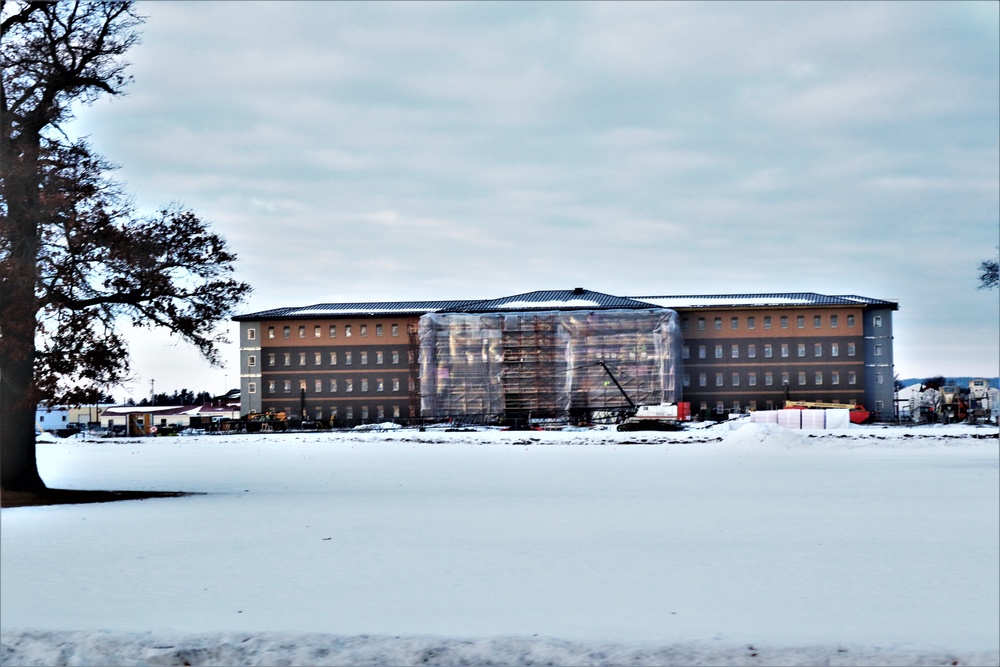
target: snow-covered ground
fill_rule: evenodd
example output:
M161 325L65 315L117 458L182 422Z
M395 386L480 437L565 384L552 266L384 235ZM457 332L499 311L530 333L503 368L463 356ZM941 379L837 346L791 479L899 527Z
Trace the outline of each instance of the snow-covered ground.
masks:
M285 434L46 442L38 447L41 472L51 487L182 490L204 495L101 504L2 509L0 556L1 664L1000 664L1000 478L997 429L961 426L795 431L752 423L735 430L726 425L677 433L557 432L416 432Z

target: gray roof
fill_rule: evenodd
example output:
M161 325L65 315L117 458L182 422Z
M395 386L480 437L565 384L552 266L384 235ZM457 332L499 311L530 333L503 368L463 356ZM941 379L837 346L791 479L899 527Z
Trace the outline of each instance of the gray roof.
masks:
M576 288L572 290L559 290L537 291L489 300L463 302L446 310L453 312L469 312L476 313L512 311L549 310L565 310L648 309L655 306L643 301L591 291L583 288Z
M666 308L716 308L758 306L764 307L771 306L848 306L852 305L871 306L879 306L895 310L899 307L896 302L852 295L826 295L810 292L793 292L791 293L764 293L705 295L681 295L637 296L632 298Z
M363 302L355 303L335 303L317 304L300 307L284 307L239 315L233 318L236 321L249 321L269 319L283 319L329 317L341 317L385 315L389 316L420 315L431 312L437 312L465 302L440 300L436 301Z
M897 302L852 295L823 295L810 292L707 295L674 295L621 297L579 288L569 290L538 291L487 300L456 300L338 303L317 304L300 307L284 307L235 316L234 321L371 316L409 316L437 312L491 312L545 310L589 310L662 308L681 309L723 307L772 306L872 306L898 309Z

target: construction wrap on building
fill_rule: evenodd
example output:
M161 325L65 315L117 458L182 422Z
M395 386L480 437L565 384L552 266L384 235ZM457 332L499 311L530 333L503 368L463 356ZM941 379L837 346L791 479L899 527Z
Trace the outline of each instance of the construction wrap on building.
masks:
M433 313L422 316L419 322L421 415L432 418L463 416L522 418L579 417L628 405L626 400L600 362L604 363L635 405L681 401L682 353L683 341L676 312L666 309L549 311L474 314L466 313Z

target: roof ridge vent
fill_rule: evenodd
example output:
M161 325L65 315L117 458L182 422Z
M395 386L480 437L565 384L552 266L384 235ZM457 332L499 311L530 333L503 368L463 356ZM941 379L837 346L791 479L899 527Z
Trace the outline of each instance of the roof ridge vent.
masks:
M586 290L582 287L577 287L573 289L573 294L577 295L581 295L585 293Z

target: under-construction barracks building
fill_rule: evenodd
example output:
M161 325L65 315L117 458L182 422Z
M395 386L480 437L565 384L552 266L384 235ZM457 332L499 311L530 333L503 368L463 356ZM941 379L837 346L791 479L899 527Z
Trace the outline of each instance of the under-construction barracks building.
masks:
M242 413L271 411L343 426L392 420L407 423L451 418L484 422L565 419L577 422L609 416L631 401L638 405L690 401L692 413L706 419L734 412L782 407L786 399L862 405L884 419L892 417L893 395L892 315L896 302L851 295L831 296L807 293L619 297L578 288L571 290L541 291L489 300L334 303L273 309L239 316Z

